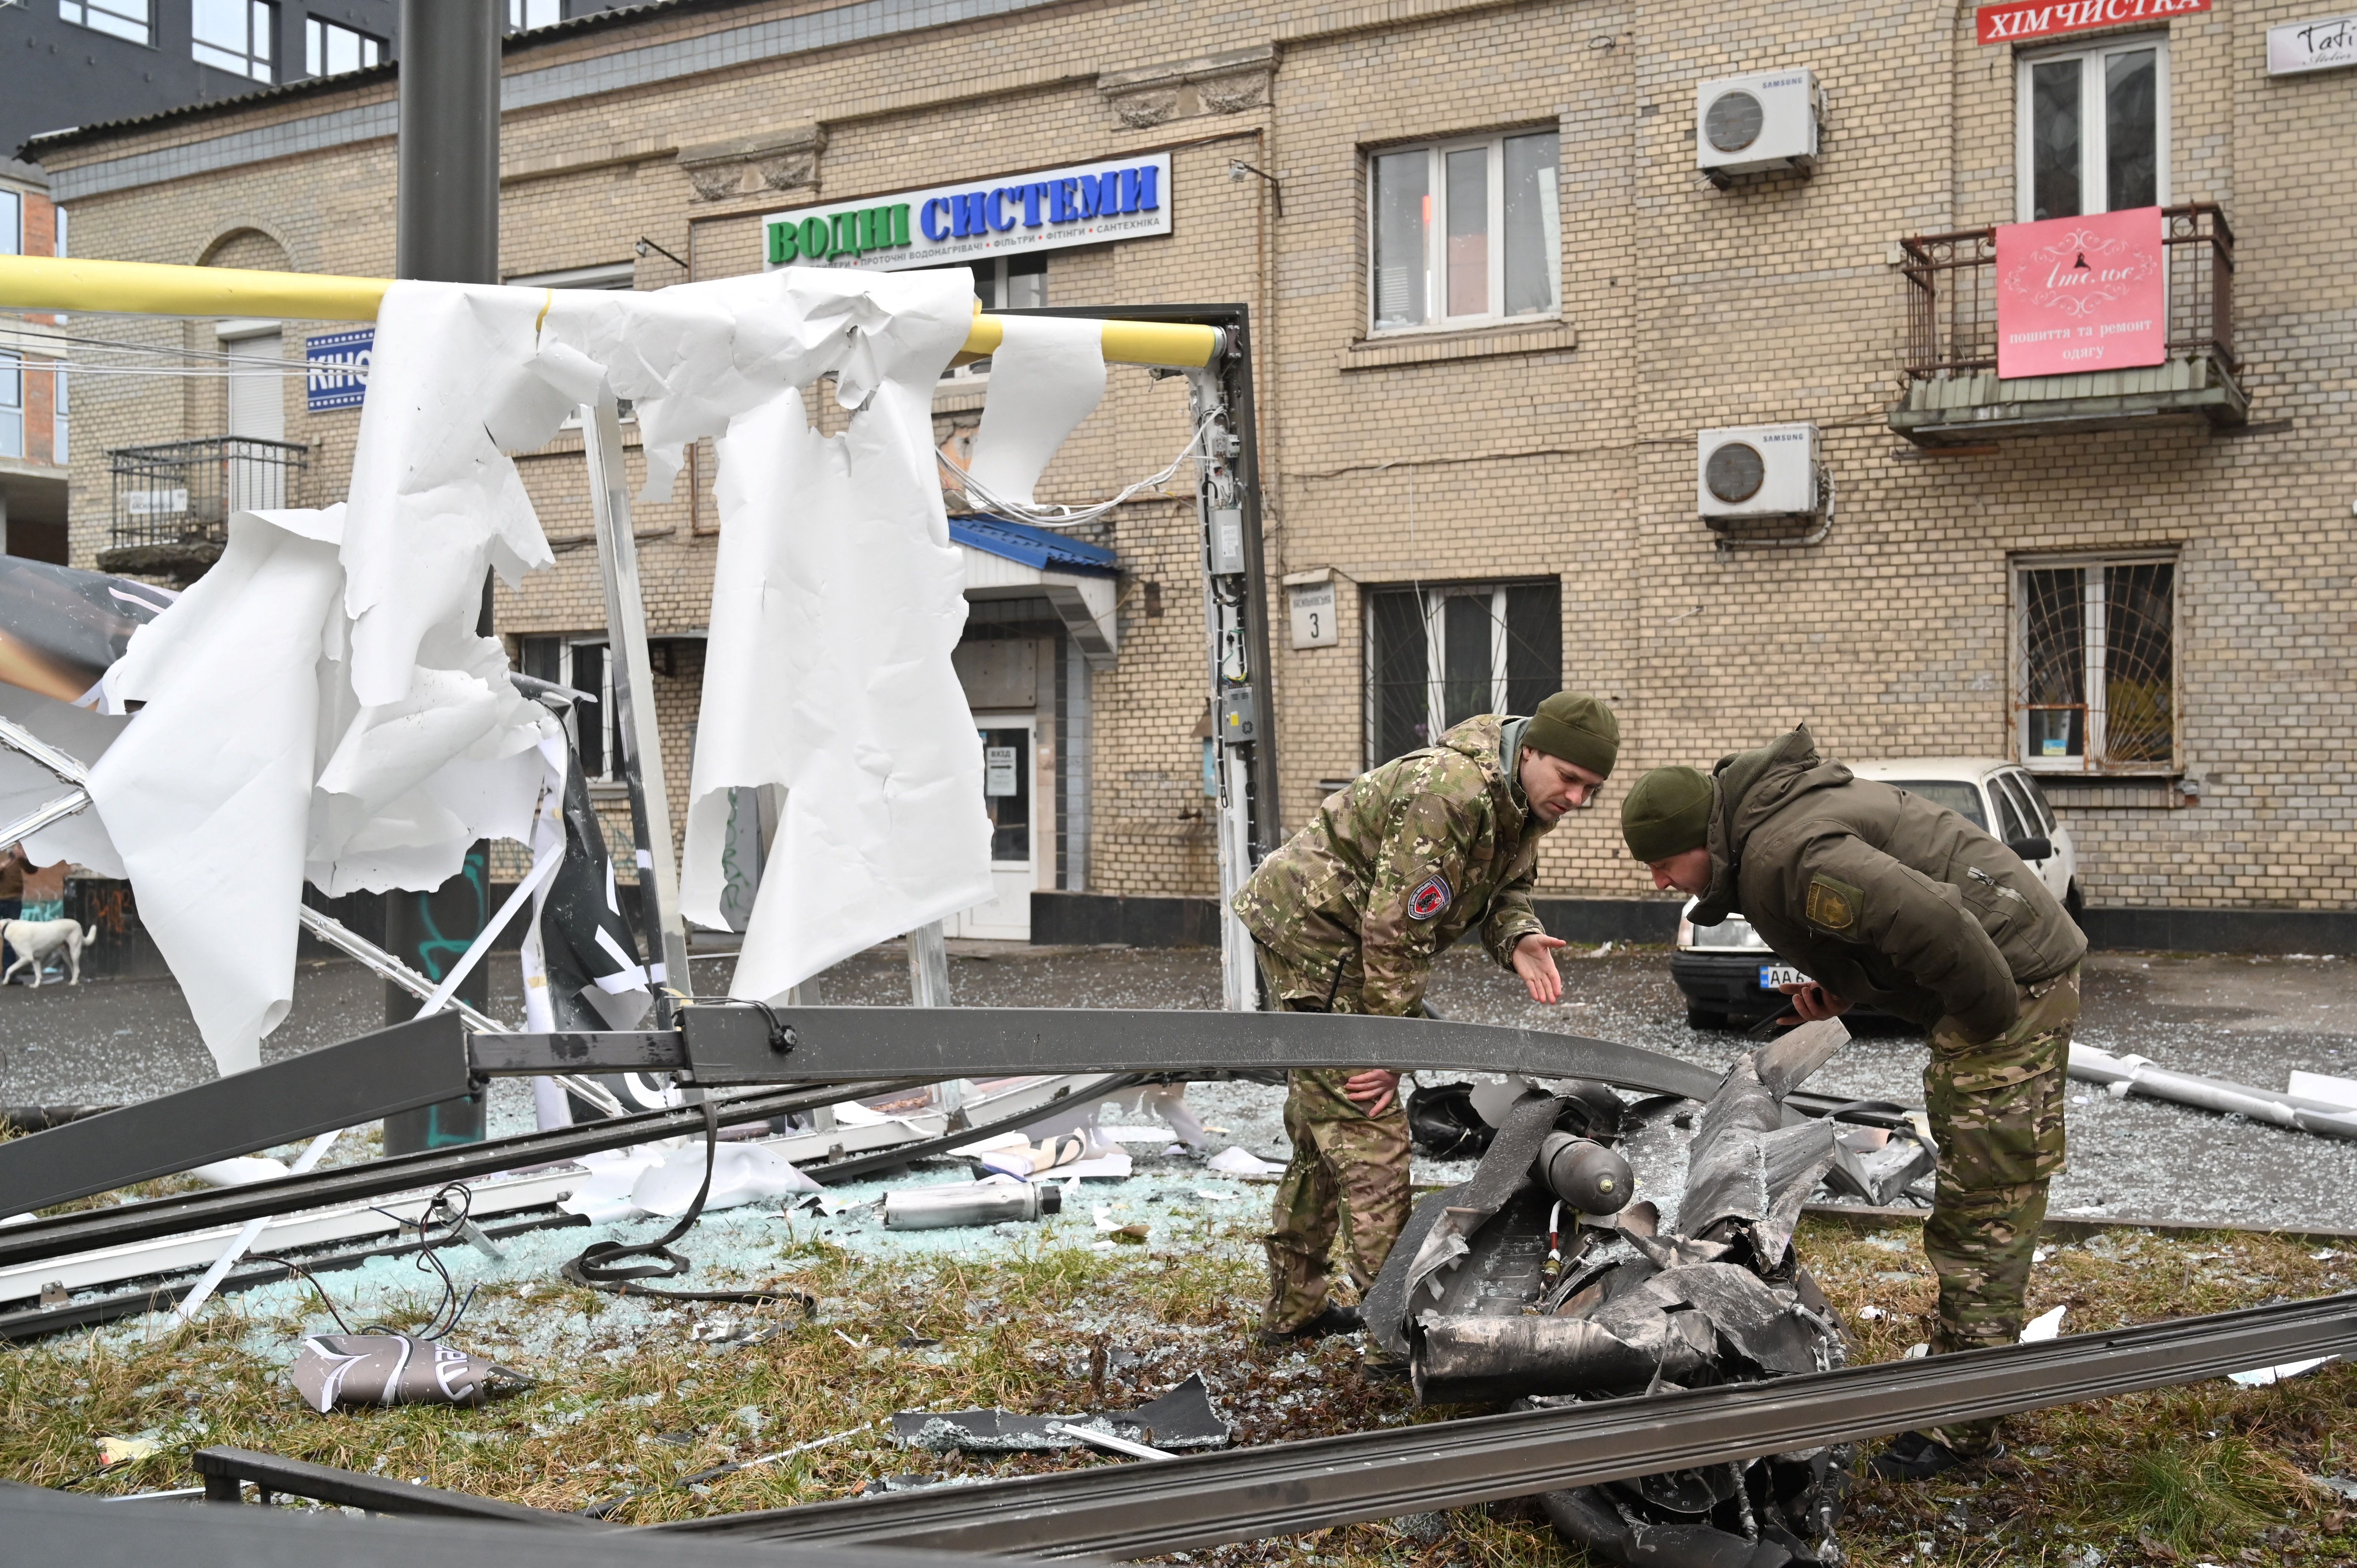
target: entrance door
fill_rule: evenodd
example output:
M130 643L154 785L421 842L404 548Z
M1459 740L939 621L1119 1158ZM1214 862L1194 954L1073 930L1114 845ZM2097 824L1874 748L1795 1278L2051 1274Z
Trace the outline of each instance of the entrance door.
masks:
M995 898L946 921L946 934L966 938L1025 940L1029 939L1029 897L1037 884L1039 833L1036 819L1035 759L1035 718L1032 714L994 715L977 714L977 725L985 752L985 806L993 824L992 853Z

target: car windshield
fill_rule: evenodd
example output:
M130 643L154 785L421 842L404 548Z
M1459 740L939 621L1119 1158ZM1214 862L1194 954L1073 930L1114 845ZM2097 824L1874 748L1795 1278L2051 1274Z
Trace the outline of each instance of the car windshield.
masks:
M1955 811L1986 832L1988 826L1980 792L1975 785L1968 781L1943 779L1892 779L1893 787L1917 794L1935 804Z

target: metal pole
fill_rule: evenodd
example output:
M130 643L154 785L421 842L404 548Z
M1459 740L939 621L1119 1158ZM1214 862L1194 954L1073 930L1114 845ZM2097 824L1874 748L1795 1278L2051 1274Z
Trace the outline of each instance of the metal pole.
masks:
M616 399L608 388L596 404L582 407L583 432L605 599L613 693L636 842L642 930L648 935L660 1019L668 1024L672 1010L662 987L692 995L677 863L658 724Z
M494 0L402 0L398 99L399 119L395 274L400 278L476 284L498 283L500 101L502 10Z
M1251 579L1243 560L1245 532L1233 458L1242 445L1232 430L1226 388L1217 368L1190 372L1190 414L1200 433L1199 498L1217 811L1214 838L1220 879L1220 919L1223 1007L1235 1012L1257 1007L1256 967L1249 934L1232 911L1232 901L1255 865L1251 760L1260 708L1255 682L1266 684L1254 655L1247 621Z

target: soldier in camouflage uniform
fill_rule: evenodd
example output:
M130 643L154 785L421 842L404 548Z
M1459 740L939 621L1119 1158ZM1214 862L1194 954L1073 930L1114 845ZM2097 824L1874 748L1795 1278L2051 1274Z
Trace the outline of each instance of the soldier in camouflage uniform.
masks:
M1433 956L1475 926L1493 959L1523 978L1534 1000L1553 1004L1562 993L1553 950L1565 944L1545 934L1529 902L1538 840L1566 811L1587 805L1612 767L1619 736L1613 714L1597 700L1565 692L1546 700L1530 718L1486 715L1461 722L1436 744L1374 768L1325 800L1311 822L1265 862L1236 896L1232 908L1253 935L1268 998L1280 1010L1396 1015L1419 1015ZM1351 1278L1362 1292L1373 1280L1408 1214L1409 1136L1393 1070L1302 1070L1291 1073L1285 1123L1295 1152L1277 1190L1267 1249L1272 1278L1263 1332L1276 1337L1350 1331L1359 1325L1355 1310L1328 1302L1327 1260L1341 1230Z
M1623 837L1662 888L1674 887L1700 899L1689 918L1703 926L1741 912L1775 953L1813 979L1791 991L1799 1019L1830 1018L1859 1002L1920 1023L1929 1030L1932 1059L1924 1073L1929 1120L1940 1153L1934 1207L1924 1230L1924 1249L1940 1281L1935 1353L2017 1341L2035 1240L2046 1208L2048 1180L2063 1164L2067 1050L2079 1009L2079 967L2087 941L2069 915L2014 853L1964 817L1889 784L1856 779L1843 765L1820 759L1805 727L1768 747L1722 759L1710 778L1692 768L1654 769L1624 800ZM1895 1478L1920 1478L2000 1455L1996 1422L1988 1419L1903 1434L1875 1466Z

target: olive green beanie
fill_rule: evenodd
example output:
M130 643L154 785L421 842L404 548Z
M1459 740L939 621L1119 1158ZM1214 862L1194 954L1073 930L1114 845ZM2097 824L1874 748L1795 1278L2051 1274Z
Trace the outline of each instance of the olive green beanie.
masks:
M1689 767L1665 767L1653 769L1639 779L1622 801L1621 821L1623 839L1635 859L1650 865L1707 844L1713 789L1709 777Z
M1609 775L1616 760L1619 737L1617 717L1609 708L1593 696L1562 691L1542 702L1522 733L1521 744L1605 777Z

